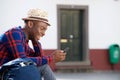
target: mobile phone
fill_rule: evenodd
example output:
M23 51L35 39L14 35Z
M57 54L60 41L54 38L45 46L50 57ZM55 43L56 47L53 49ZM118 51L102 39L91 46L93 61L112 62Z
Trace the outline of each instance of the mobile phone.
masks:
M69 47L66 47L63 51L65 54L69 49Z

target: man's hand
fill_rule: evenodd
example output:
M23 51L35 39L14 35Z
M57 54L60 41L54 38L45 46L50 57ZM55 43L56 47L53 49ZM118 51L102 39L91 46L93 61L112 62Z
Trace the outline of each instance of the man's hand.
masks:
M66 52L65 54L62 50L57 50L53 52L53 59L55 63L60 62L64 60L65 60L66 56Z

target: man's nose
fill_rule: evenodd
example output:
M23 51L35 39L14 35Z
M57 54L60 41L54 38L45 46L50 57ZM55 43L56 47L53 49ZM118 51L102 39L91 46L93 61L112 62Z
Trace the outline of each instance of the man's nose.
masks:
M45 34L45 30L43 33L42 31L42 36L46 35Z

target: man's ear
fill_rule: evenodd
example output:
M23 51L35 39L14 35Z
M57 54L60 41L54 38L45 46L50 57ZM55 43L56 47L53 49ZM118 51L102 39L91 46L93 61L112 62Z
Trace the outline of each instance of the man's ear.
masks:
M28 27L31 28L33 27L33 22L32 21L28 21Z

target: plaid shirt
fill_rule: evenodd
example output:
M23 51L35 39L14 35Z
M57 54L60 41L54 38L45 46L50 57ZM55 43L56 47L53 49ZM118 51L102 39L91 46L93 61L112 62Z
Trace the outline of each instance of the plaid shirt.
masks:
M30 48L28 44L28 40L27 42L25 34L23 31L21 27L16 27L18 28L14 28L10 30L9 30L3 34L0 38L0 65L1 65L11 60L18 58L26 58L26 57L31 59L32 60L39 66L49 63L52 59L52 55L46 56L43 55L43 51L41 47L41 44L38 42L36 42L32 41L33 47L35 49Z

